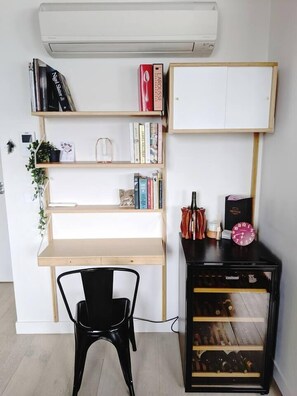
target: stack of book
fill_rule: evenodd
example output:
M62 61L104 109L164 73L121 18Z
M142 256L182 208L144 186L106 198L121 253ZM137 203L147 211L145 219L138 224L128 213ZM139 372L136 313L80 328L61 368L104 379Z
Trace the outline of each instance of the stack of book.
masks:
M130 157L131 163L140 163L142 164L157 163L161 164L163 160L162 146L162 124L153 122L145 122L144 124L136 122L132 122L129 124L130 130Z
M40 111L76 111L75 106L65 77L61 73L37 58L33 58L33 62L29 62L29 73L31 96L31 108L33 112Z
M163 182L161 172L157 171L152 174L152 177L143 176L138 173L134 173L134 197L135 209L163 209Z
M163 64L141 64L138 71L139 85L139 107L140 111L164 111L164 87L163 68Z

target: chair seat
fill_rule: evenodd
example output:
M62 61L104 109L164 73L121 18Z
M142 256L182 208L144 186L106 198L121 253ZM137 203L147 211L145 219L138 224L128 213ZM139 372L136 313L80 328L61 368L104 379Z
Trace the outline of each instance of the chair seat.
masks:
M114 300L113 298L110 312L108 312L108 322L103 323L98 320L98 323L90 323L87 310L87 306L86 301L80 301L77 305L77 323L81 328L89 331L93 333L98 332L102 332L108 330L115 329L122 325L124 321L128 319L129 315L130 307L130 300L126 298L119 298Z

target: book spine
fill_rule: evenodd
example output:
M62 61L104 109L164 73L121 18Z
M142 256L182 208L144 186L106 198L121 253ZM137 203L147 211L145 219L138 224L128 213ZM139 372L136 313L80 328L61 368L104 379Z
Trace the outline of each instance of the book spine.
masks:
M163 64L153 64L153 109L156 111L164 111L163 94L163 85L164 87L163 78Z
M147 178L145 177L139 177L139 208L142 209L147 209Z
M134 205L135 209L139 209L139 173L134 173Z
M150 163L150 132L151 124L150 122L146 122L145 125L145 163Z
M140 163L142 164L146 163L146 157L145 140L145 128L143 124L139 124L139 138L140 156Z
M60 73L56 70L52 70L54 71L51 71L51 78L54 84L59 102L63 111L71 111L70 105L65 91L63 87Z
M152 111L153 109L153 71L152 64L141 64L139 67L139 107L140 111Z
M161 177L159 180L158 186L159 188L159 193L158 208L161 209L163 208L163 181Z
M70 111L76 111L76 107L75 107L71 93L66 79L64 75L60 73L59 72L59 76L61 80L64 91L70 107Z
M140 145L139 128L139 124L138 122L134 122L133 124L134 134L134 147L135 163L140 163Z
M152 209L154 208L153 201L153 184L152 177L148 177L147 180L147 207L148 209Z
M54 83L51 78L49 70L48 69L51 67L47 67L47 84L48 102L48 111L62 111L61 108L57 94Z
M150 163L157 163L158 161L158 124L156 123L151 123L150 134Z
M39 67L39 63L37 58L33 58L33 62L34 80L35 93L36 101L36 111L41 111L41 103L40 86Z
M152 176L153 182L153 207L154 209L158 209L159 203L159 193L158 176L158 172L154 172Z
M47 85L47 81L46 64L43 62L39 60L38 59L39 67L39 73L40 87L41 103L41 107L42 111L47 111L48 109L48 98Z
M36 110L36 99L35 90L34 77L33 62L29 62L28 66L29 70L29 78L31 97L31 111L35 112Z
M129 124L129 134L130 152L130 161L131 163L135 163L135 159L134 144L134 125L131 121Z
M163 137L162 124L160 123L157 124L158 136L158 141L157 145L158 151L157 158L157 162L161 164L163 163Z

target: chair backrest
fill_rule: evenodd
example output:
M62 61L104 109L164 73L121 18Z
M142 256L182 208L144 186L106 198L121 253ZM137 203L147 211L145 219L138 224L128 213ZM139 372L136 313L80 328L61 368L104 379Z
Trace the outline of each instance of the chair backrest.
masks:
M125 272L133 274L135 280L134 283L134 290L132 290L132 298L129 315L132 316L134 311L139 282L139 276L138 272L132 269L113 267L95 268L81 269L62 273L58 276L57 281L64 302L69 316L72 321L76 322L72 313L63 288L61 279L64 277L79 273L81 277L86 304L88 319L91 326L96 326L99 322L101 328L108 328L111 322L113 305L114 279L114 272ZM131 292L131 285L128 285L129 288Z

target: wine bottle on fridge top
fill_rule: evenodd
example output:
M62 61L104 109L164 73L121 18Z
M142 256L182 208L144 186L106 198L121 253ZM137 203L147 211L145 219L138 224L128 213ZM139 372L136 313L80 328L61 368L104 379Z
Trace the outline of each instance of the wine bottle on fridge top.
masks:
M197 209L196 196L196 192L194 191L192 192L191 207L191 225L192 239L195 240L196 240L197 221L196 214Z

